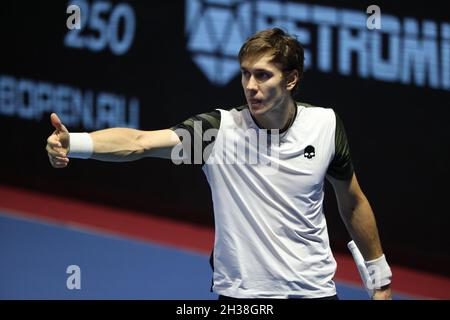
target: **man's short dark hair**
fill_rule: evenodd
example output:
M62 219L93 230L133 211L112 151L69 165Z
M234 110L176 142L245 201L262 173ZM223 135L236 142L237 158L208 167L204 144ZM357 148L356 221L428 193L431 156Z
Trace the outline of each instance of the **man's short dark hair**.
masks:
M240 64L247 58L252 57L256 57L271 52L273 53L273 58L271 62L280 64L284 75L286 75L292 71L297 69L299 76L299 80L292 91L294 93L297 89L301 78L302 79L304 67L304 49L300 42L294 37L279 28L273 28L260 31L248 38L241 48L238 55Z

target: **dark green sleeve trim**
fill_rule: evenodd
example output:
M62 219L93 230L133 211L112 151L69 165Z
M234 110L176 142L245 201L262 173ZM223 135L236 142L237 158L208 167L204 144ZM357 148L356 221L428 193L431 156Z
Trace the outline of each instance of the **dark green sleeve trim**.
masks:
M336 120L335 143L335 155L333 159L328 168L327 174L338 180L349 180L353 176L354 170L351 158L349 145L346 134L344 126L339 116L335 113Z
M214 142L217 135L217 132L220 126L221 118L221 114L219 110L214 110L214 111L193 116L187 119L181 123L170 128L172 130L178 135L183 145L183 152L188 154L188 161L184 163L203 165L209 156L212 145L208 149L207 147ZM204 138L204 133L210 129L216 129L216 134L211 138ZM203 155L206 148L207 152ZM214 133L214 131L210 131L209 133Z

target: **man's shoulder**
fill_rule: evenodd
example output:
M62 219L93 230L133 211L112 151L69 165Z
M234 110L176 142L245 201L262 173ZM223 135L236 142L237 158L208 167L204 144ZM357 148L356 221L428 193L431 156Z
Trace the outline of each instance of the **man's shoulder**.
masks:
M244 111L248 109L248 105L240 105L242 106L227 108L228 107L222 108L217 108L214 110L218 110L222 112L228 112L226 113L233 112L240 112Z
M309 103L301 102L297 102L298 105L304 107L304 109L307 113L318 117L321 118L326 115L332 119L334 119L335 115L335 111L330 107L327 107L315 105Z
M194 116L188 119L187 122L200 121L208 127L219 128L222 121L224 117L228 118L230 117L234 119L242 119L243 115L242 111L248 110L248 105L243 105L238 107L228 108L216 108L208 112L201 113Z
M321 106L304 102L298 101L297 100L297 104L302 106L309 110L314 111L318 111L318 112L326 110L334 110L330 107Z

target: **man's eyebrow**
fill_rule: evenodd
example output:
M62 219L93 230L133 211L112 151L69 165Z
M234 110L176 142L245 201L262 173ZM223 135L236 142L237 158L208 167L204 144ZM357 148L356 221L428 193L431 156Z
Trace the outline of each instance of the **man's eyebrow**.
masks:
M244 67L239 68L242 70L240 71L248 71L250 70L254 72L264 72L273 73L270 70L261 68L253 69L254 70L250 69L252 68L248 69Z

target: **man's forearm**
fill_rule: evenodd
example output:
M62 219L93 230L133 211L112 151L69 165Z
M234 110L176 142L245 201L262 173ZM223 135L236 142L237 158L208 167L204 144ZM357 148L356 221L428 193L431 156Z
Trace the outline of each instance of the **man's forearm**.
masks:
M354 172L352 178L347 180L339 180L332 177L328 177L336 192L339 211L348 231L356 244L356 248L361 252L364 268L370 277L370 289L375 289L373 299L389 299L391 296L391 291L389 285L391 281L392 273L383 253L379 237L375 218L371 207L360 187Z
M93 153L91 157L93 159L104 161L120 162L136 160L142 158L145 152L146 146L142 144L139 138L141 131L135 129L125 128L112 128L96 131L90 133L93 143Z
M55 130L52 135L48 137L46 148L50 162L54 168L66 168L69 162L69 158L88 159L93 159L105 161L118 162L132 161L145 157L155 157L171 159L173 151L178 151L179 148L173 148L181 144L180 138L173 130L167 129L148 131L139 130L128 128L113 128L95 131L90 133L82 132L69 132L55 113L52 113L50 118Z
M145 131L127 128L112 128L103 130L96 131L89 134L93 143L93 153L90 158L103 161L121 162L138 160L144 157L156 157L160 158L171 159L172 148L180 143L178 136L171 130L167 129L151 131Z
M340 207L341 214L344 218L344 222L352 238L357 245L366 261L375 259L381 256L383 253L380 241L377 227L374 215L371 207L365 196L356 200L353 206L346 208Z

